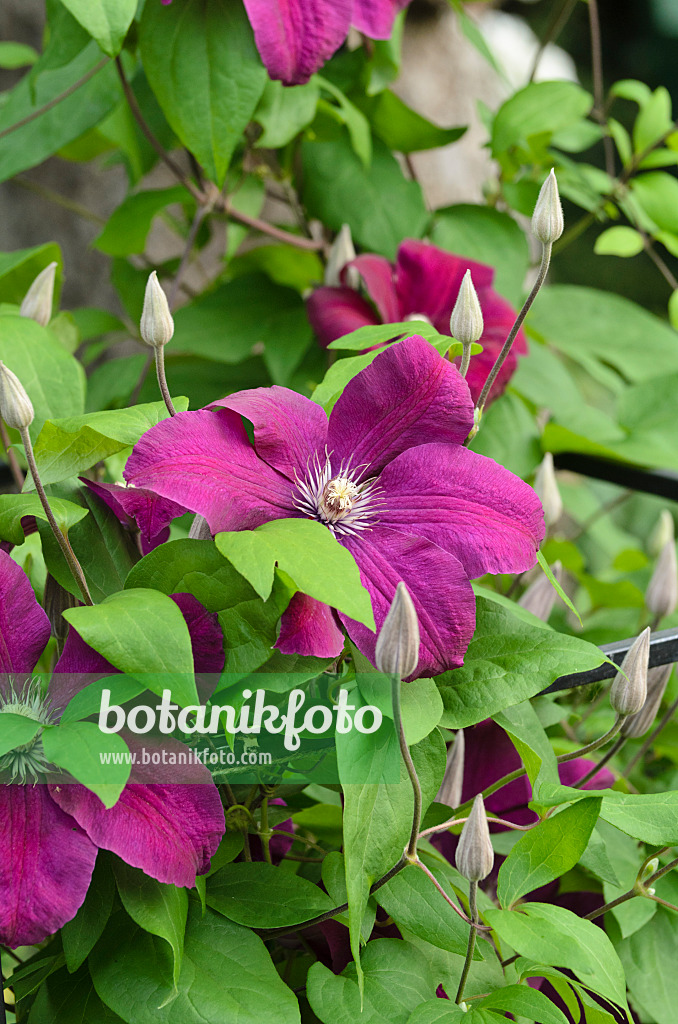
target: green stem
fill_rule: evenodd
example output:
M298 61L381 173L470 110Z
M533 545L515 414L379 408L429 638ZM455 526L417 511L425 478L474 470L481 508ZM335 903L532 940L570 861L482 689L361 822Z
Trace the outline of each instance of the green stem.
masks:
M675 868L678 864L678 857L668 864L659 869L655 872L643 883L636 882L634 886L624 894L600 908L584 916L587 920L593 920L620 905L637 896L642 896L653 899L645 890L652 887L654 883Z
M158 344L154 349L157 378L161 393L166 406L169 413L172 417L176 415L176 410L171 399L165 373L164 352L164 346Z
M413 861L416 857L417 842L421 821L422 799L421 787L406 740L402 722L401 707L401 680L395 675L392 679L392 703L394 723L398 733L401 753L406 767L412 788L414 801L412 829L406 851L406 856Z
M265 862L272 863L270 848L271 832L268 825L268 799L266 796L261 803L261 829L260 834Z
M471 881L469 891L469 906L472 923L469 932L468 946L465 960L455 1000L457 1004L461 1003L463 998L463 994L472 961L475 948L476 938L476 925L478 921L477 900L477 889L478 885L477 881Z
M465 379L469 368L471 356L471 344L463 346L462 356L459 371L460 375Z
M69 86L66 90L26 116L0 132L0 139L21 128L35 120L70 96L84 85L102 69L105 65L109 63L110 58L106 57L99 62L76 82Z
M580 779L573 785L573 788L581 788L595 776L619 751L626 741L626 737L620 736L602 758Z

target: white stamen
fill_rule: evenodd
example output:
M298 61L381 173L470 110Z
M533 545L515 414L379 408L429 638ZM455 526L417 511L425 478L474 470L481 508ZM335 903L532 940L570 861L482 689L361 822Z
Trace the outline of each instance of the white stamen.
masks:
M384 503L378 496L381 490L374 478L360 482L369 464L364 464L351 469L352 455L345 463L343 459L337 472L332 473L331 454L326 449L324 464L316 452L307 465L305 478L296 475L298 494L295 503L301 513L324 524L336 535L355 535L362 530L371 528L374 524L377 511Z

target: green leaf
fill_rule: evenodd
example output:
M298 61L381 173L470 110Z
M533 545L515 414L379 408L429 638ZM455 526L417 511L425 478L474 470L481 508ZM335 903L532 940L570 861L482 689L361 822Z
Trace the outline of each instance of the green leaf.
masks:
M31 1024L124 1024L121 1018L101 1001L94 990L88 969L85 965L72 975L64 968L49 975L44 983L39 989L30 1009Z
M523 1016L540 1020L540 1024L567 1024L567 1019L561 1010L543 993L526 985L510 985L472 1003L474 1011L485 1007L511 1013L515 1016Z
M464 1009L448 1000L436 999L421 1003L407 1020L407 1024L483 1024L488 1018L476 1014L472 1003L470 1008Z
M36 247L10 252L0 253L0 301L20 305L35 277L52 262L57 262L55 281L55 309L57 304L63 268L63 258L59 245L53 241Z
M457 729L474 724L502 709L512 706L537 694L561 675L594 668L605 659L598 648L580 639L544 628L534 616L529 621L492 600L480 597L477 601L476 630L466 653L464 666L436 677L445 709L440 724L448 728Z
M32 47L26 44L12 41L4 41L0 43L0 68L10 70L14 70L23 67L32 65L38 60L39 56L38 52Z
M151 934L166 940L173 953L173 977L175 990L178 986L183 958L185 934L188 910L187 889L159 882L121 860L116 859L114 868L118 891L125 909L136 924Z
M637 794L614 793L604 799L601 814L604 819L629 836L657 846L678 844L678 791L668 791L659 793Z
M316 74L315 79L319 86L331 95L338 102L336 107L321 101L325 110L346 126L354 152L359 157L366 169L370 167L372 156L372 141L369 124L363 113L347 98L345 94L330 81Z
M29 396L34 407L35 417L29 429L31 438L35 440L45 420L74 413L78 414L84 410L85 378L81 365L66 351L50 331L29 318L9 314L0 316L0 359L18 377Z
M671 293L668 304L668 314L670 323L674 330L678 330L678 288Z
M377 902L395 922L438 948L464 956L468 945L468 927L443 898L431 881L421 869L413 865L409 865L381 887L375 895ZM445 889L445 879L442 875L438 880ZM480 954L476 952L476 958L480 958Z
M278 148L285 145L298 135L314 118L319 97L319 86L313 77L307 84L299 86L285 86L279 81L267 81L262 96L253 118L263 129L262 135L257 139L256 146L263 148Z
M408 153L426 150L451 144L463 136L468 127L441 128L419 114L408 106L391 90L385 89L376 96L361 104L375 132L390 149L404 153Z
M500 937L519 953L538 962L566 967L575 972L583 984L627 1010L624 973L615 950L606 934L596 925L559 906L534 902L523 904L519 910L487 910L484 916Z
M0 757L17 747L30 742L42 728L41 723L22 715L4 712L0 718Z
M673 233L678 233L678 211L675 206L678 201L678 180L669 172L656 171L643 174L633 179L631 186L633 196L640 204L643 210L660 229Z
M145 4L140 27L140 50L146 75L169 123L183 144L189 149L204 168L209 179L221 187L235 149L253 115L265 87L267 76L256 49L252 32L243 7L228 0L185 0L167 7L154 3Z
M188 194L183 186L174 186L168 188L143 191L132 194L126 197L109 218L102 232L93 243L96 248L105 253L115 256L126 256L130 254L143 253L151 226L154 217L171 204L186 203Z
M308 974L307 997L314 1012L323 1024L386 1024L406 1024L412 1010L430 995L436 983L433 973L422 953L409 943L396 939L387 938L369 942L362 959L364 974L364 992L359 987L355 962L351 964L338 976L319 962L314 964Z
M533 829L521 836L501 866L499 873L497 895L502 907L510 907L522 896L560 877L577 864L586 847L599 814L601 802L597 800L582 800L543 820Z
M414 332L432 343L437 342L441 345L446 344L449 348L454 342L449 336L440 335L434 326L419 320L384 324L372 324L361 327L341 337L330 343L329 348L350 351L360 351L392 341L400 336L411 336Z
M43 732L42 741L47 760L61 768L98 796L107 809L115 805L130 776L131 763L124 758L129 748L120 735L103 733L95 723L85 722L76 722L48 728ZM103 762L101 753L120 757L122 763Z
M90 35L96 40L103 51L110 57L115 57L121 50L123 41L136 13L137 0L60 0L63 4Z
M632 257L643 251L644 247L643 236L636 229L621 225L612 227L602 232L597 238L594 245L594 252L599 255L612 255L622 257Z
M115 886L108 860L104 855L97 855L91 883L84 902L73 919L62 926L61 936L67 967L70 972L76 972L87 958L101 936L112 911L115 893Z
M540 441L540 432L534 417L522 399L509 391L493 402L482 418L482 428L471 441L470 446L473 451L491 458L523 479L533 473L543 457Z
M645 856L645 849L640 847L638 843L605 821L600 820L596 829L617 877L604 880L603 891L605 902L612 902L632 889ZM614 917L622 938L627 938L644 927L657 911L658 904L651 899L636 898L624 901L609 912Z
M301 148L303 168L303 200L309 214L322 220L328 228L338 232L344 223L349 223L355 243L368 251L379 253L393 259L403 237L421 237L428 218L419 184L405 178L397 162L388 149L379 139L374 139L371 165L368 170L352 149L348 136L324 142L304 141Z
M673 1024L678 1000L678 975L675 964L676 924L675 913L659 906L651 922L633 935L619 943L618 950L620 958L626 972L631 998L637 1010L642 1007L640 1019L652 1020L660 1024ZM650 902L643 899L631 902Z
M282 519L266 523L256 529L217 534L215 540L218 549L251 584L264 600L270 595L273 582L275 565L288 574L300 591L335 608L371 629L375 628L369 592L362 586L358 569L353 558L321 523L305 519Z
M325 892L305 878L285 872L267 863L248 863L244 862L225 866L209 877L207 889L207 904L230 920L251 928L275 928L300 924L332 909L334 904Z
M262 941L250 930L237 925L208 909L203 917L198 903L190 905L177 998L167 1004L173 993L172 954L166 942L139 929L122 913L116 916L90 957L89 964L97 994L124 1020L136 1024L159 1024L158 1008L165 1003L161 1018L164 1024L205 1024L208 1020L223 1024L260 1024L265 1019L281 1024L301 1024L297 999L280 978Z
M537 559L541 568L558 595L570 610L576 617L580 624L583 626L581 617L571 600L561 586L551 570L542 551L537 551Z
M556 758L550 741L538 717L536 710L528 700L492 715L495 722L508 733L525 766L533 788L540 781L559 782Z
M500 108L495 117L492 128L491 145L493 156L497 157L518 144L525 143L533 136L543 134L549 136L576 123L588 114L593 104L592 96L575 83L564 81L548 81L529 84L512 95Z
M50 419L44 424L35 442L34 451L42 482L46 485L64 480L77 475L109 456L135 444L146 431L169 416L164 402L157 402L116 410L109 410L64 418ZM177 397L174 401L177 411L184 411L188 405L187 399Z
M25 538L22 522L23 517L32 516L47 522L47 516L37 494L20 494L0 494L0 539L19 545L24 542ZM83 519L87 514L87 510L76 504L62 499L50 497L49 504L60 529L67 532L73 525Z
M660 140L673 126L671 95L667 89L663 87L656 88L650 98L643 103L633 126L633 145L635 153L641 153L648 149Z
M120 670L132 674L143 674L143 681L148 688L160 695L165 688L171 689L173 700L185 707L199 704L193 673L193 659L190 635L185 621L177 605L168 597L155 590L135 589L112 594L97 606L72 608L64 612L64 617L86 642Z
M420 678L411 683L403 683L401 693L401 711L403 724L408 745L416 744L431 733L438 724L443 712L443 703L434 680ZM390 677L374 671L366 659L361 659L367 664L356 667L358 687L366 703L378 707L385 718L393 719Z

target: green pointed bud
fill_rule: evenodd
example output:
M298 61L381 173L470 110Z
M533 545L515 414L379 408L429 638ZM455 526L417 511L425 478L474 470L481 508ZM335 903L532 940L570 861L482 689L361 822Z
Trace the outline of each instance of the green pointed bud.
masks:
M640 711L625 718L621 730L621 735L629 740L639 738L647 732L654 722L660 707L673 668L672 664L649 668L647 682L647 694L645 702Z
M380 672L403 679L415 673L419 658L420 636L416 609L403 581L398 584L392 604L380 630L376 644L375 659L376 666Z
M450 318L450 328L452 336L465 346L477 341L481 338L484 327L483 317L477 293L473 284L470 270L467 270L464 275L455 305Z
M440 788L436 797L436 801L446 805L453 809L457 808L461 804L464 770L465 750L464 729L458 729L454 741L448 750L446 769Z
M541 573L539 577L526 589L518 602L519 606L529 611L544 622L548 621L558 595L555 589L546 575ZM558 584L562 583L562 563L558 560L552 567L552 573Z
M482 795L478 794L475 798L471 812L464 826L460 837L455 856L456 867L467 880L477 882L483 880L492 870L494 863L494 854Z
M44 270L39 273L29 288L21 304L20 315L34 320L42 326L46 326L50 321L52 314L54 287L57 262L52 262Z
M562 234L564 229L564 220L555 173L552 169L541 188L535 207L532 219L532 232L536 238L546 245L554 243Z
M659 858L653 857L644 867L640 880L641 884L648 880L659 868ZM654 890L650 889L648 891L650 895L654 895Z
M141 336L145 343L154 348L162 347L170 341L174 332L174 324L165 293L157 279L157 274L154 270L150 275L147 283L140 325Z
M636 639L629 649L612 684L610 691L610 704L618 716L624 717L638 713L643 708L647 695L648 668L651 630L648 626Z
M28 427L34 419L34 412L32 404L23 386L15 374L0 361L0 415L7 425L13 429L22 430Z
M563 512L563 504L556 478L552 453L547 452L536 472L534 484L534 489L541 501L544 512L544 518L547 526L552 526L559 520Z
M324 285L332 287L338 287L344 284L356 290L359 286L360 277L356 268L349 268L345 276L346 280L342 281L341 273L348 263L356 258L356 254L349 225L344 223L331 245L324 275Z
M656 565L645 594L645 603L648 610L657 618L662 618L673 613L678 603L678 569L674 540L670 539L664 546L657 560Z
M672 514L668 509L663 509L649 537L647 545L647 550L651 557L657 558L665 546L668 542L674 540L674 522Z

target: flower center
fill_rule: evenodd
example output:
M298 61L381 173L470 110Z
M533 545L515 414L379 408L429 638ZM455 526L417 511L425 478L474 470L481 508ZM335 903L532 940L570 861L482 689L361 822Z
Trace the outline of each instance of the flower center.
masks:
M325 452L324 464L316 453L303 478L297 476L298 495L295 502L302 514L321 522L336 535L355 534L374 525L376 512L383 503L379 498L380 491L375 478L363 480L367 465L350 470L350 460L339 467L339 472L333 476L329 453Z
M42 740L42 727L34 737L25 744L20 744L0 757L0 774L9 773L9 782L27 783L31 777L35 783L41 774L49 767L45 757ZM13 682L9 683L9 693L5 696L0 695L0 714L7 713L27 718L38 723L42 726L52 724L52 715L50 703L41 696L41 685L39 680L30 680L18 693L14 688Z

